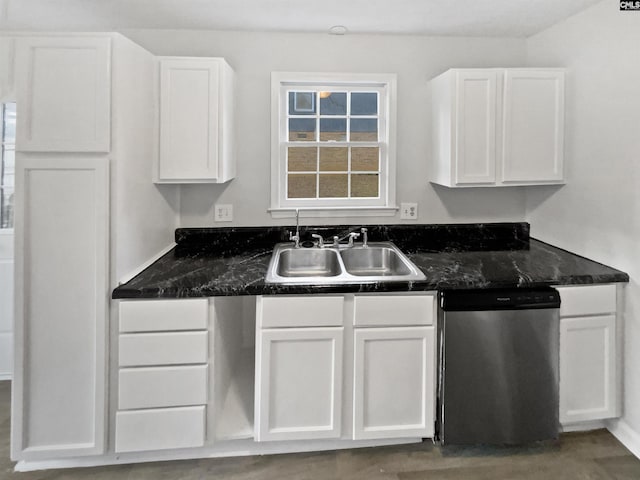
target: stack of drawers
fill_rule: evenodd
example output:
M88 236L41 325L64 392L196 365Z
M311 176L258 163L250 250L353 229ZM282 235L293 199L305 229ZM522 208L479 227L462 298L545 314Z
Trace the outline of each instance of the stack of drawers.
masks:
M208 368L208 299L190 299L185 300L121 301L119 311L119 391L115 446L116 452L127 452L196 447L205 445L205 411L207 402Z

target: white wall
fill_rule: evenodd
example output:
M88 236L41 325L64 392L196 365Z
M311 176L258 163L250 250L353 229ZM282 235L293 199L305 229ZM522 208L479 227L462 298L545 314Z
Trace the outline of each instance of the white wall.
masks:
M154 87L157 82L157 62L149 52L120 35L115 35L113 39L112 74L112 124L111 175L112 181L111 198L111 280L113 287L121 280L128 280L132 272L172 243L178 219L179 189L175 186L158 186L151 182L154 157L157 153L157 92ZM140 84L132 88L135 83Z
M566 149L568 185L560 188L531 188L527 190L527 214L534 236L559 246L624 270L630 274L631 281L626 290L624 401L623 424L614 432L635 439L635 453L640 456L640 288L638 281L640 273L640 15L636 12L620 12L618 0L606 0L528 39L528 64L532 66L560 66L568 68L567 84Z
M237 178L225 185L181 186L181 226L213 226L213 206L215 202L234 204L234 223L220 223L219 226L289 224L291 220L274 221L268 213L270 194L270 75L272 71L315 71L398 73L398 98L397 201L419 202L419 223L499 221L522 221L525 214L524 189L488 189L452 190L433 186L427 182L430 151L430 105L428 80L451 67L523 66L525 58L525 40L408 36L295 34L201 31L134 30L123 33L156 55L223 56L237 72ZM367 223L399 223L397 217L367 218ZM354 223L355 219L333 218L325 223ZM313 219L308 222L320 223L326 220Z

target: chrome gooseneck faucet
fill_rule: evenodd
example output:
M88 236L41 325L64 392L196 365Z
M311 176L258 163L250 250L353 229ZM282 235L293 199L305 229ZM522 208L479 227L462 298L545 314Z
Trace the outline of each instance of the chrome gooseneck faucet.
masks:
M294 248L300 248L300 243L299 222L299 209L295 208L296 220L296 228L295 235L293 235L290 231L289 234L289 240L294 242Z

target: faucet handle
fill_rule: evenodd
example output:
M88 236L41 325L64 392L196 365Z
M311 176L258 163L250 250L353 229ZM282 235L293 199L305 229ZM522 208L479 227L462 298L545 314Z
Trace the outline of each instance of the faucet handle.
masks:
M324 241L322 236L318 234L312 234L311 237L318 240L317 246L320 248L323 248L324 246Z
M353 247L354 243L354 240L360 236L360 233L352 232L349 235L348 247Z

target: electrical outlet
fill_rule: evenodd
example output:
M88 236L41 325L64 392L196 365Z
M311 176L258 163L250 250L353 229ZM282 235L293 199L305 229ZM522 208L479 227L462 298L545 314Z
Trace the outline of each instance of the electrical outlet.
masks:
M401 213L400 218L407 220L417 220L418 216L418 203L401 203L401 207L400 209Z
M230 204L214 204L214 218L215 222L231 222L233 219L233 206Z

